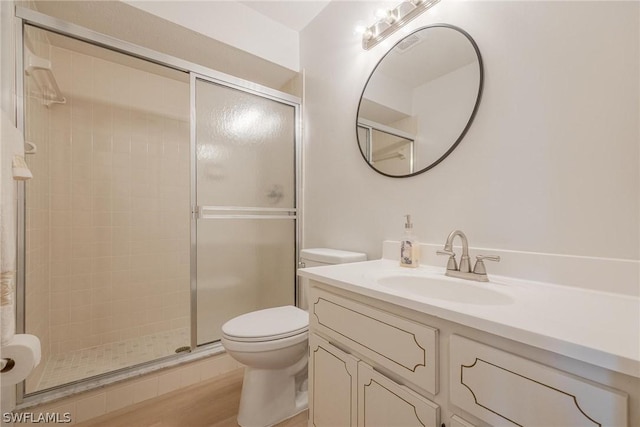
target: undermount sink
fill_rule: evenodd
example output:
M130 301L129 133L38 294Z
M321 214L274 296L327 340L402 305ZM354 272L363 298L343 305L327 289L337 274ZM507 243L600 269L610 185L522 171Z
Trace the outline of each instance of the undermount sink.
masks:
M513 299L508 295L490 288L490 284L469 281L468 283L464 281L426 276L410 275L392 275L381 277L376 280L379 285L387 288L409 293L418 296L466 304L487 305L504 305L513 303Z

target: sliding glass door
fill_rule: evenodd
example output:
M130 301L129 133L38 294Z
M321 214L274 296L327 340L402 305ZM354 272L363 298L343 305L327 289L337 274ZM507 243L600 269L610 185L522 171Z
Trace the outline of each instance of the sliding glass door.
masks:
M25 184L24 249L24 331L40 337L43 360L26 381L26 393L38 392L174 355L177 349L190 346L190 203L189 74L52 32L26 25L24 30L25 82L24 127L27 141L32 148L26 159L34 177Z
M296 223L296 105L194 76L195 146L195 208L194 213L196 245L196 301L197 345L209 343L221 339L221 325L231 318L254 310L295 303Z

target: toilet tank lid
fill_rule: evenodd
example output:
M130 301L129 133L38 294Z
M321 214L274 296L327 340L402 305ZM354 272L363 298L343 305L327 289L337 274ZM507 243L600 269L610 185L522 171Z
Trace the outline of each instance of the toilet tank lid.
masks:
M367 260L367 255L364 253L347 251L327 248L312 248L308 249L302 249L300 257L303 259L330 264L338 264L355 262Z

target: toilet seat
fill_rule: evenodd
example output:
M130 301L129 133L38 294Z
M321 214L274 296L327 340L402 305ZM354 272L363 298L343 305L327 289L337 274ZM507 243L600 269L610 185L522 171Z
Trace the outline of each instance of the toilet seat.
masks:
M259 353L264 353L281 350L286 348L291 347L308 340L308 331L303 331L301 333L284 338L258 341L238 341L235 337L231 337L223 334L221 342L225 350L232 352Z
M237 342L244 342L248 343L257 342L273 341L305 334L308 330L309 321L307 312L296 307L292 306L274 307L244 314L232 319L225 323L222 327L222 332L226 339Z

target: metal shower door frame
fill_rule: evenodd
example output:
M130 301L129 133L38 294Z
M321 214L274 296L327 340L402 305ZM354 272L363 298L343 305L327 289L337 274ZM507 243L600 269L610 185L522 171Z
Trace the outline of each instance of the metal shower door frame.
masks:
M203 211L208 210L221 213L205 216L209 218L230 219L289 219L295 221L295 233L294 252L295 272L299 263L299 252L301 236L300 205L302 190L301 184L302 180L301 168L302 162L301 139L301 110L300 99L292 96L283 97L281 92L276 96L272 93L268 93L246 85L240 85L211 76L207 76L196 72L190 72L190 89L191 115L190 119L191 157L191 249L190 253L191 281L191 345L193 350L198 347L197 340L197 225L198 219L205 218ZM212 206L199 206L197 198L197 175L196 82L199 80L237 90L287 105L294 108L294 121L295 125L294 134L294 173L295 191L293 208L275 208ZM293 277L294 291L294 301L300 306L297 274ZM269 214L257 214L260 212Z

